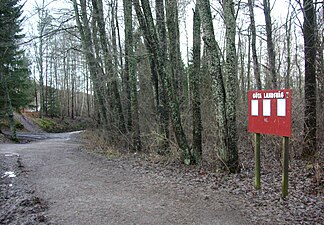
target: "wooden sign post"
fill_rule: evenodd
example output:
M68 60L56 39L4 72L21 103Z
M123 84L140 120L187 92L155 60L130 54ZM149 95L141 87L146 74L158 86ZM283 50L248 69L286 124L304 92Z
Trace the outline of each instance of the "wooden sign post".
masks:
M282 181L282 196L284 197L288 196L288 170L289 152L289 137L283 137L283 144L282 148L283 148L282 154L283 160L282 165L283 163Z
M261 187L261 178L260 159L260 133L255 133L255 186L256 190L259 190Z
M248 131L255 133L255 187L257 190L261 188L260 165L260 134L269 134L281 136L283 137L282 154L283 163L282 186L282 194L285 198L288 194L288 169L289 147L289 138L291 135L291 105L292 89L284 89L282 90L264 90L248 91Z

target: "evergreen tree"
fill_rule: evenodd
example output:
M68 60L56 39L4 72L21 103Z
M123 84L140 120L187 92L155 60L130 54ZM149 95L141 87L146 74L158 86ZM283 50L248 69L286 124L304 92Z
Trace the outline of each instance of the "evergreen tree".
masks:
M7 111L6 107L8 106L6 95L9 94L12 109L18 110L19 108L27 106L28 104L32 102L33 93L32 86L32 82L29 76L30 72L28 68L28 61L24 56L20 56L20 57L16 59L11 63L10 68L4 67L4 74L1 70L1 82L0 97L1 95L0 102L0 111Z
M16 140L16 134L13 116L13 110L26 105L30 102L32 96L30 91L29 91L32 86L29 78L28 65L27 61L19 47L19 42L25 35L20 34L22 29L20 27L23 19L21 19L22 10L22 6L19 2L19 0L2 0L0 3L0 115L2 116L7 115L12 133L12 138Z

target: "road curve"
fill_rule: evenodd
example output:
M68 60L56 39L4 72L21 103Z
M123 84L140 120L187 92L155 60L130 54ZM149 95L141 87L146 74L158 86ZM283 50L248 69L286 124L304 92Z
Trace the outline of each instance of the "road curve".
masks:
M81 225L96 224L100 225L113 224L206 224L220 225L251 224L246 216L241 214L240 207L243 207L233 196L201 187L195 187L182 183L172 182L166 178L161 178L136 171L126 160L109 160L102 156L88 153L80 149L80 144L72 138L75 134L71 133L55 135L51 138L25 144L0 144L0 154L16 153L20 155L23 164L28 171L28 178L36 190L36 194L47 201L49 206L47 214L47 218L50 224L59 224Z

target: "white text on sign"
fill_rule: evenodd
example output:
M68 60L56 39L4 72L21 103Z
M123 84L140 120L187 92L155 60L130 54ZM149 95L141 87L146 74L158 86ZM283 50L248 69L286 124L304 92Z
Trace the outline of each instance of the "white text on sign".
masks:
M277 91L279 92L270 92L272 93L266 92L267 93L254 92L252 96L253 99L271 99L275 98L276 99L280 99L286 97L287 98L288 96L287 93L285 97L285 93L286 92L281 91Z

